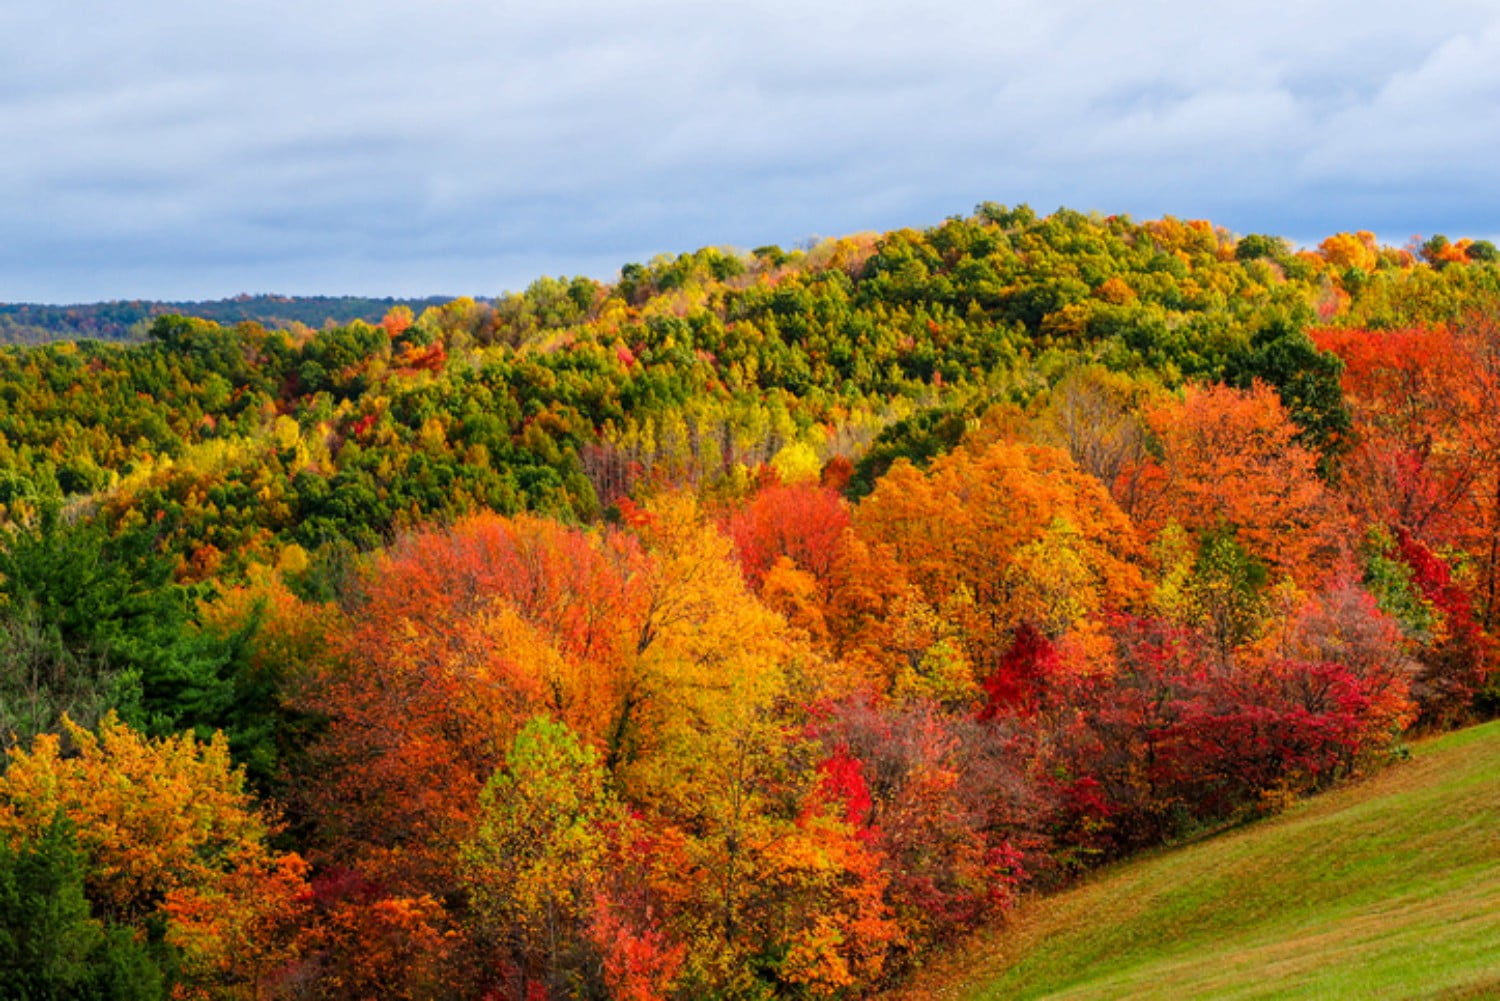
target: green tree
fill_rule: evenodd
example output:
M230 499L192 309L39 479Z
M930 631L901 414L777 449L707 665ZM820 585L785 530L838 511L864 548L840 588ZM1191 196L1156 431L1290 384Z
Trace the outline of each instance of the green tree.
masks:
M136 532L112 537L100 522L65 522L54 510L45 512L33 529L16 529L0 550L0 651L10 655L0 666L0 693L8 697L0 718L17 725L17 738L58 730L62 713L82 710L76 721L90 723L111 708L134 724L159 735L189 728L205 737L217 728L228 732L238 758L259 763L258 780L270 774L272 735L263 722L276 714L275 693L247 670L246 642L255 625L224 638L200 632L191 591L172 582L171 563L151 548L148 537Z
M129 929L92 919L84 891L84 858L73 837L71 825L60 816L33 838L16 842L0 836L0 981L5 997L19 1001L83 1001L87 999L115 999L131 1001L165 998L167 986L159 963L165 954L136 939Z

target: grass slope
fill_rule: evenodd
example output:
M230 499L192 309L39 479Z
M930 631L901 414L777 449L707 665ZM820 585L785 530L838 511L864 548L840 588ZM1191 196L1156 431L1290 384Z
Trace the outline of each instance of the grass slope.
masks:
M1491 723L1418 744L1412 759L1359 784L1304 802L1280 817L1205 841L1111 868L1080 888L1026 904L1009 922L915 982L902 997L969 999L1263 998L1438 999L1500 998L1500 723Z

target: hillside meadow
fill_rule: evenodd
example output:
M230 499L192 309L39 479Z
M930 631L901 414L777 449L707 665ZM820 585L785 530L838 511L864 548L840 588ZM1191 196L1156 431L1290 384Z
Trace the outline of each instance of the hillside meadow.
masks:
M1299 804L1280 816L1104 869L1073 890L1024 903L1005 923L935 965L895 998L991 999L1220 998L1226 999L1317 998L1481 999L1500 992L1500 722L1413 744L1411 759L1367 779Z

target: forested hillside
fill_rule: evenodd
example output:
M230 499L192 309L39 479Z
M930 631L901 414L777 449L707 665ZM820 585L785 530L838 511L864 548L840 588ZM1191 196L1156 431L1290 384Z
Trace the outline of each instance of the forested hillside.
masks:
M372 323L396 304L418 309L442 304L446 299L372 299L359 297L242 295L230 299L192 302L117 301L64 306L0 303L0 344L35 344L58 340L93 339L116 342L143 340L150 323L157 317L169 315L192 316L221 323L255 322L271 328L290 328L299 325L315 328L362 319Z
M1102 861L1280 806L1398 754L1409 730L1446 728L1496 711L1500 568L1500 267L1491 244L1437 237L1401 250L1339 233L1312 250L1174 219L1144 221L988 205L930 229L831 239L804 251L710 249L623 267L617 283L547 278L490 304L466 299L317 330L162 316L141 344L63 343L0 350L1 648L0 971L38 996L545 998L854 998L899 978L925 954L1008 909L1022 891L1060 886Z

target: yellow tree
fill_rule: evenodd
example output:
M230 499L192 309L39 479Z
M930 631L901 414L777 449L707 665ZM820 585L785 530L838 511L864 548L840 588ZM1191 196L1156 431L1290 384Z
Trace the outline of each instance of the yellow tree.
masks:
M733 993L753 990L752 955L786 955L783 969L762 974L822 995L877 972L888 943L878 872L870 854L844 826L818 816L807 800L820 781L816 766L819 749L805 734L803 706L823 694L825 667L803 644L804 635L760 603L745 581L728 540L706 519L691 496L670 493L654 499L630 517L648 559L641 582L646 600L637 646L644 693L618 774L625 797L644 810L649 825L679 832L678 850L662 858L654 881L675 903L675 928L689 949L680 981L688 992Z

